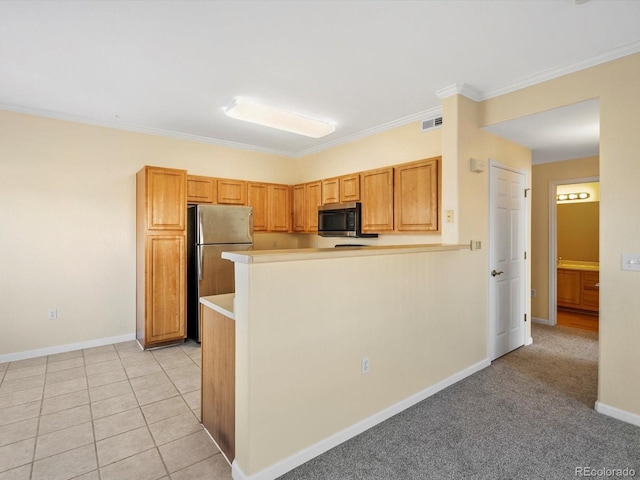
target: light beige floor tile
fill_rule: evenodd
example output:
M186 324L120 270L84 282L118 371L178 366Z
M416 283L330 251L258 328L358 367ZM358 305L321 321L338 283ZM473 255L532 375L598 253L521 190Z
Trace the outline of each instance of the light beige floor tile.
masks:
M89 393L87 389L78 391L49 398L43 400L41 415L45 415L58 412L64 410L75 407L89 404Z
M91 409L93 413L93 418L98 419L128 410L133 408L137 408L138 404L133 393L130 393L122 395L91 403Z
M163 372L152 373L152 374L130 379L130 382L135 392L136 391L141 390L156 386L163 385L171 385L172 383L168 376Z
M115 348L113 344L108 344L110 345L107 345L83 349L83 352L85 357L102 354L108 353L115 352Z
M201 388L201 377L200 373L197 374L184 376L173 380L174 384L180 393L184 394L198 390Z
M143 351L136 340L131 342L125 342L121 344L116 344L116 349L121 359L138 354L143 353Z
M189 407L193 410L197 409L201 407L201 389L199 389L182 395L184 400L185 400Z
M84 358L82 356L59 361L51 362L50 360L47 366L47 373L50 373L68 369L80 367L84 367Z
M44 386L34 388L0 395L0 409L20 405L42 399L43 396Z
M30 463L33 457L35 445L35 438L31 438L0 447L0 471L10 470L23 465Z
M92 355L85 355L85 364L90 365L102 363L106 362L111 361L119 360L119 356L115 350L109 352Z
M8 381L45 374L46 368L46 364L41 364L43 365L39 365L21 368L12 369L6 371L3 382Z
M87 375L91 376L108 372L124 370L120 359L115 359L109 361L91 364L88 364L86 367Z
M178 368L172 369L167 370L166 372L170 379L175 382L177 380L186 376L200 376L201 372L200 368L192 362L190 365L184 366Z
M134 366L138 366L147 363L157 363L156 359L150 351L142 351L140 353L126 357L121 357L122 364L125 368Z
M152 387L136 391L135 395L138 401L141 406L156 402L175 396L179 395L178 391L170 382L169 384Z
M157 422L148 426L157 446L162 445L183 437L202 430L202 426L192 413L186 413Z
M125 368L127 375L130 379L159 372L163 372L162 368L155 360L152 362L146 362L142 364L130 366Z
M125 371L121 368L115 370L88 376L87 378L89 387L95 387L128 379L127 378Z
M168 399L157 402L141 407L147 423L150 424L178 415L190 412L190 409L184 400L179 395Z
M59 382L45 385L44 398L49 398L57 396L75 392L89 388L88 387L87 382L87 378L83 376L84 377Z
M41 401L37 401L28 403L0 409L0 426L6 425L31 418L37 417L40 413Z
M41 416L40 421L39 434L42 435L73 426L85 423L91 421L91 414L89 405L83 405L51 414Z
M52 372L47 372L45 379L45 389L49 385L86 377L85 366L76 367Z
M36 437L38 425L38 417L28 419L6 425L0 426L0 447L23 440Z
M148 428L145 426L140 428L127 432L96 442L96 447L98 455L98 462L101 467L105 466L150 449L155 447L153 440L149 432Z
M50 433L38 436L36 446L35 460L37 460L71 450L84 445L93 444L94 440L93 430L93 426L91 422L82 424L67 428Z
M98 469L94 445L86 445L73 450L56 455L34 462L32 476L32 480L67 480Z
M142 427L146 425L145 420L140 408L135 408L99 419L94 420L94 431L96 440L101 440L123 433Z
M51 363L56 363L61 361L65 361L71 359L79 358L83 358L83 354L82 350L76 350L72 351L55 354L49 355L47 358L47 362L50 366Z
M33 389L39 387L44 387L45 375L43 374L41 375L34 376L13 380L4 380L0 386L0 396L3 395L20 391ZM11 370L9 370L5 373L7 373Z
M73 480L100 480L98 470L95 470L74 478Z
M201 357L199 356L193 356L192 359L196 365L200 368L201 368Z
M36 357L12 362L10 362L8 368L9 370L46 364L47 358L45 355L40 357Z
M218 453L217 449L204 430L176 440L159 447L161 455L169 472L171 473L197 463Z
M0 473L0 480L30 480L31 472L31 464L28 464Z
M101 476L102 480L156 480L161 478L165 478L167 472L156 448L152 449L101 468Z
M198 408L193 410L193 413L199 421L202 421L201 412L201 408Z
M90 388L89 391L90 397L92 402L95 402L106 399L126 394L133 393L130 383L126 380L108 384L97 387Z
M164 370L172 369L191 365L195 365L192 359L186 355L181 355L183 356L178 356L158 359L159 364L160 364Z
M172 480L230 480L232 479L230 466L221 454L216 454L214 456L171 474Z

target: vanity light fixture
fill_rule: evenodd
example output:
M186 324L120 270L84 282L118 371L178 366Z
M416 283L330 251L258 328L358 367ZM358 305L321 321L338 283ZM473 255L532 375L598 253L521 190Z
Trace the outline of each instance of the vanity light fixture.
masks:
M577 193L559 194L556 196L557 201L579 200L585 200L589 198L590 194L586 192L581 192Z
M315 138L321 138L335 131L335 126L331 123L314 119L268 106L263 104L255 103L246 99L238 98L233 101L229 106L224 109L225 114L229 117L310 137Z

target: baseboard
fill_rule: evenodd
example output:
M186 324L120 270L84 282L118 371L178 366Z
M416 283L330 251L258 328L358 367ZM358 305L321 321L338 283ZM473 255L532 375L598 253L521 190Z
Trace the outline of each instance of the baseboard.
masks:
M617 419L640 427L640 415L625 411L602 403L597 401L595 405L595 409L597 412Z
M529 337L527 337L524 344L525 346L529 346L529 345L533 344L533 339L530 335Z
M537 317L532 317L532 322L535 323L547 325L550 325L550 321L547 319L545 319Z
M491 365L491 361L487 358L393 405L367 418L312 445L291 456L280 461L256 473L249 475L245 474L235 460L232 464L232 479L237 480L273 480L342 443L369 429L451 385Z
M55 354L107 345L129 341L136 339L136 333L96 339L87 341L55 346L15 353L0 355L0 363L4 363Z

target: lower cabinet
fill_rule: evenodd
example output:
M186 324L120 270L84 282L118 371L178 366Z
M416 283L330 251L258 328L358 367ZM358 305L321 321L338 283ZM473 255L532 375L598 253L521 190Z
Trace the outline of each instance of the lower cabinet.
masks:
M593 311L595 312L599 311L599 272L589 271L583 271L571 269L563 269L559 268L557 271L557 307L564 308Z
M203 426L213 438L229 462L233 462L235 455L235 321L201 304L201 373L202 377L201 394L201 417Z

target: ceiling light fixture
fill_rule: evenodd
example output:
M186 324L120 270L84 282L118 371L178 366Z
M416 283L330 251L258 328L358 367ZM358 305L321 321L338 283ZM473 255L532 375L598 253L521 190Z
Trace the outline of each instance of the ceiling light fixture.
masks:
M335 131L335 126L331 123L307 117L271 107L266 105L255 103L245 99L237 98L224 111L227 116L237 119L302 135L314 138L318 138L326 136Z

